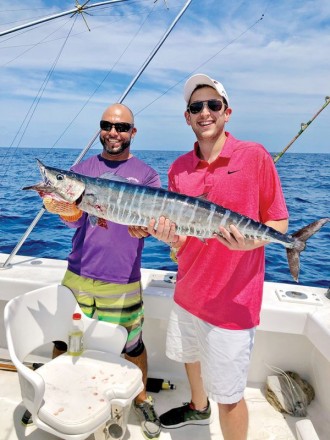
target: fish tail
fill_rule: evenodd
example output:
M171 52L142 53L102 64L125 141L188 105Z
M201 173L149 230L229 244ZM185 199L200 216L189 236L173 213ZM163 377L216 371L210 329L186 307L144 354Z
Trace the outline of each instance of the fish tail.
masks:
M295 239L293 248L287 248L287 257L291 275L296 282L298 282L299 273L300 267L300 253L305 249L306 245L306 241L313 235L321 229L324 225L330 221L330 218L322 218L304 227L296 232L292 235Z

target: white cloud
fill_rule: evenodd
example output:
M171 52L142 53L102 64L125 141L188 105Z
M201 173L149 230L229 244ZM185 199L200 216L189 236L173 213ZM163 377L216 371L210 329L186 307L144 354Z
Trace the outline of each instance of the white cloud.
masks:
M190 149L193 137L182 116L184 105L182 90L185 79L196 70L204 72L223 82L230 96L234 112L228 128L235 136L263 142L269 150L280 151L299 130L300 123L308 121L323 104L325 95L330 95L329 21L330 7L328 0L285 1L270 2L266 0L221 2L216 0L193 1L161 49L138 81L125 101L137 113L136 122L140 131L133 147L139 148L176 149ZM82 146L94 135L100 115L107 104L119 99L153 48L186 1L180 0L167 0L170 10L166 10L162 1L142 0L93 11L91 16L85 16L92 32L88 31L80 16L48 82L30 126L21 142L21 146L50 146L66 130L58 146ZM0 37L1 101L0 115L1 147L10 145L18 127L32 103L65 41L73 20L65 17L19 34ZM31 0L29 6L22 0L9 1L3 0L0 7L1 30L38 16L59 12L60 4L64 10L72 8L72 2ZM330 105L311 125L291 149L296 152L318 151L330 152L328 136ZM73 120L72 126L67 130L67 123ZM150 15L139 32L139 30L150 11Z

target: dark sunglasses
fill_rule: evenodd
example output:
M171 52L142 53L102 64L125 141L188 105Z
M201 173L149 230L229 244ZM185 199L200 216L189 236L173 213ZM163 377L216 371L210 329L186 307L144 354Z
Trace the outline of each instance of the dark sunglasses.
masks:
M133 129L133 124L128 123L124 122L112 123L108 121L102 120L100 122L100 126L101 130L107 131L111 131L113 127L114 127L117 132L128 132L132 127Z
M223 106L227 106L224 102L220 100L213 99L211 100L201 101L197 101L192 103L187 106L187 111L193 114L197 114L203 110L205 104L207 104L207 107L212 111L216 112L221 110Z

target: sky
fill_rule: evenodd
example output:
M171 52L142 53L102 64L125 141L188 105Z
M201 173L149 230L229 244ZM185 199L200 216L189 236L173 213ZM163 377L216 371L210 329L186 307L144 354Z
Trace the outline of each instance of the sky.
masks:
M281 152L300 131L301 123L308 123L322 107L330 93L330 2L326 0L230 0L192 0L170 34L145 69L146 61L188 0L124 0L118 3L88 10L88 14L62 17L46 23L0 37L0 146L14 152L16 148L85 148L98 132L99 121L104 109L113 102L122 102L132 108L138 132L133 142L132 149L190 151L194 141L194 134L184 120L185 103L183 97L183 84L192 74L204 73L223 83L228 94L233 112L226 129L236 137L261 143L271 152ZM76 2L60 0L0 0L0 32L43 17L73 9ZM330 125L330 105L328 105L289 148L291 153L330 153L329 129ZM101 148L97 140L92 146Z

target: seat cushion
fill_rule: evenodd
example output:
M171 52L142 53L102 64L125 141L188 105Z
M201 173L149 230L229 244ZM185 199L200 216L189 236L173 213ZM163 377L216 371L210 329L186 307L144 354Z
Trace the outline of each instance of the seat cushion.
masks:
M133 398L143 389L141 369L117 355L98 351L86 350L81 356L75 357L64 354L54 359L35 371L45 380L45 390L44 401L38 413L40 420L55 429L65 434L80 434L94 431L109 419L111 402L114 398L119 405L125 406L130 404Z

